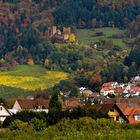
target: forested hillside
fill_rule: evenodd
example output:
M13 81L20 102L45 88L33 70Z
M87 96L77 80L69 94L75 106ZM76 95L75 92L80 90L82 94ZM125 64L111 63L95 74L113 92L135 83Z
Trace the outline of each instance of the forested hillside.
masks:
M27 64L31 65L36 64L42 65L49 70L65 71L71 73L71 74L69 79L75 84L79 86L85 86L95 90L99 90L99 86L104 82L109 81L127 82L130 78L138 74L140 63L139 53L140 37L140 0L23 0L2 0L0 3L0 70L4 71L8 69L12 66L16 66L18 64ZM76 37L73 42L55 42L49 35L50 28L55 25L58 27L58 31L62 33L63 27L71 27L72 33L74 33ZM98 45L103 48L98 50L94 48L94 45Z
M67 0L54 11L55 22L58 24L71 25L75 25L79 27L85 28L90 27L96 27L109 26L126 27L136 16L140 14L139 1L134 1L130 0L124 1L126 0L121 1L117 1L101 0L75 0L77 1L71 0Z

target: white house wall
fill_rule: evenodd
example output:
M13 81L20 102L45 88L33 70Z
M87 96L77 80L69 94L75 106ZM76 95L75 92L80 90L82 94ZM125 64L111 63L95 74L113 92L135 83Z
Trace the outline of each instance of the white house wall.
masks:
M21 110L21 108L17 100L16 100L14 104L12 109L17 110Z

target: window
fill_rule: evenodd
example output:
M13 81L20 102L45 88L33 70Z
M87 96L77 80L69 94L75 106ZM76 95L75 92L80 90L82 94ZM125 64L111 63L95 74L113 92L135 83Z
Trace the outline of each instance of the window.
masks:
M33 109L37 109L39 107L34 105L33 108Z
M134 115L134 117L136 121L140 121L140 115Z
M111 110L110 108L110 112L114 112L114 111L113 107Z
M2 107L0 107L0 110L2 110Z
M119 121L119 116L116 116L116 121Z

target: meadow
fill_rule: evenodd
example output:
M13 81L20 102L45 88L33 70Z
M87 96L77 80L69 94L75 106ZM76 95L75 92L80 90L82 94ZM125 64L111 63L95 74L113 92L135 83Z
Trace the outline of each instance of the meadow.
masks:
M36 65L32 66L24 65L19 65L15 67L10 69L10 70L2 72L0 72L0 97L6 97L28 95L32 94L38 90L44 90L52 87L56 84L60 82L59 81L67 79L68 75L67 73L56 71L48 71L44 68L40 66Z
M92 43L101 41L106 40L110 40L116 45L122 48L126 48L127 46L127 45L123 40L123 38L111 38L113 34L114 35L120 35L124 34L125 30L119 29L120 28L105 27L106 28L102 28L88 29L78 29L77 32L78 42L81 44L90 44ZM96 33L97 32L101 32L104 33L100 36L97 36Z
M112 130L96 131L87 130L89 131L72 131L67 134L62 135L62 133L58 131L58 132L53 131L51 132L47 130L37 132L29 130L27 132L23 131L7 131L4 133L0 133L0 140L139 140L140 136L140 130L137 130L134 129L130 130Z

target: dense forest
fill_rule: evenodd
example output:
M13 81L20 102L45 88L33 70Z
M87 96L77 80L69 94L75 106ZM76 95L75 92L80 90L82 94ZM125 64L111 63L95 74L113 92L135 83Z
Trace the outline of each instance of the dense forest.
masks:
M95 0L86 0L88 1L80 0L75 1L73 0L67 0L54 11L55 22L58 24L71 25L76 25L77 27L84 28L109 26L126 27L132 20L136 18L136 16L140 14L139 2L137 1L133 1L129 0L120 2L112 1L99 0L101 1Z

